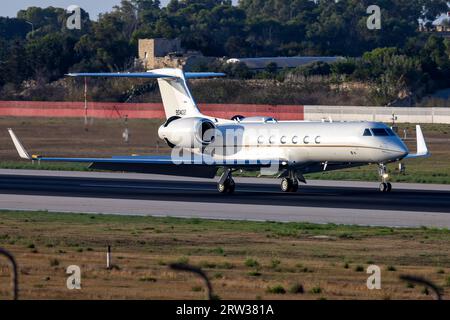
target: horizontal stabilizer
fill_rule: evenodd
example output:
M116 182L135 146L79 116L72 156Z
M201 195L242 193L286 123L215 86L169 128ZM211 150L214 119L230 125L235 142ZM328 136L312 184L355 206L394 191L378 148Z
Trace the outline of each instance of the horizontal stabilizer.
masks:
M210 73L212 72L201 73L197 72L193 73L184 73L182 69L168 68L164 68L141 73L71 73L67 76L74 77L83 77L126 78L157 79L167 119L177 116L178 117L198 117L202 116L188 87L186 79L217 77L226 76L222 73Z
M182 78L182 71L178 69L159 69L146 72L138 73L70 73L66 76L73 77L94 77L117 78L138 78L147 79ZM222 77L226 75L223 73L211 73L213 72L201 73L198 72L194 73L188 73L184 73L184 78L187 79L203 78L216 77Z

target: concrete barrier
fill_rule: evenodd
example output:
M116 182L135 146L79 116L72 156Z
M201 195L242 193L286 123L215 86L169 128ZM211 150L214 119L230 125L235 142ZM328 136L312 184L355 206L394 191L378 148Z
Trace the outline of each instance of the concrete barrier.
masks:
M306 120L317 121L330 118L334 121L368 121L391 122L393 114L397 117L397 123L435 123L450 124L450 108L411 108L389 107L345 106L281 105L237 104L200 104L199 106L203 113L213 117L229 119L237 114L248 117L255 116L263 116L274 117L280 120ZM83 102L4 101L0 101L0 116L25 117L84 117L86 112ZM107 118L114 119L121 118L140 119L165 118L163 107L161 103L123 103L101 102L88 102L87 116L93 118Z
M150 119L155 118L160 119L165 117L163 106L159 103L120 103L98 102L89 102L87 110L85 110L84 102L53 102L31 101L0 101L0 116L25 117L52 117L63 118L84 117L86 113L89 118L107 118L114 119L127 117L131 119ZM280 120L304 120L303 106L295 105L267 105L245 104L199 104L200 109L207 115L214 117L230 119L236 115L240 115L248 117L255 116L261 116L274 117Z
M388 122L392 122L393 114L397 118L396 122L401 123L433 123L450 124L450 108L414 108L392 107L378 107L356 106L320 106L304 105L305 120L315 121L330 118L335 121L367 121Z

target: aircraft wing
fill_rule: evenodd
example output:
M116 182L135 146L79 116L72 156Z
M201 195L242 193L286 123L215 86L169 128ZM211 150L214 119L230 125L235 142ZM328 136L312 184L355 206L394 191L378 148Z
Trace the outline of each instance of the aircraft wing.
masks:
M126 172L145 173L171 175L180 176L195 177L214 178L219 168L224 167L239 169L250 169L269 168L277 165L282 167L288 164L281 160L272 160L268 159L262 160L216 160L207 156L199 154L189 154L188 156L176 158L169 156L114 156L110 158L75 158L53 157L45 157L38 155L29 155L15 134L12 129L7 129L19 155L23 159L36 161L57 162L89 163L91 169Z

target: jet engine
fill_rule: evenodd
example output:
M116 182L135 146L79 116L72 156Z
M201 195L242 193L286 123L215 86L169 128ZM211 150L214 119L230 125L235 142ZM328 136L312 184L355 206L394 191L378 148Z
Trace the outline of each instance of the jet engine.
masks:
M171 148L177 147L184 148L197 148L206 146L214 142L216 133L216 125L209 119L194 117L196 118L189 118L171 117L165 124L160 127L158 132L160 138L166 141Z
M236 115L232 117L231 120L235 121L240 122L245 119L245 117L241 115Z

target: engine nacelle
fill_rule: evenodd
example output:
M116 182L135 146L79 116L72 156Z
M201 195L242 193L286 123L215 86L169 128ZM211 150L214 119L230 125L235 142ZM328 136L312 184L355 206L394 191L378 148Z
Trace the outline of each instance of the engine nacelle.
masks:
M214 142L216 133L216 125L209 119L194 117L196 118L187 118L171 117L164 125L159 128L159 137L167 142L170 147L195 148L206 146Z

